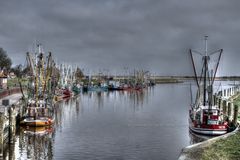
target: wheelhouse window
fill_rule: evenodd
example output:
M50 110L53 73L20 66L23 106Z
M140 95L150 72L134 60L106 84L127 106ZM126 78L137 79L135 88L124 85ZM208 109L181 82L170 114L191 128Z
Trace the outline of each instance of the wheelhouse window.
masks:
M208 124L211 125L217 125L218 123L218 121L216 120L208 120Z

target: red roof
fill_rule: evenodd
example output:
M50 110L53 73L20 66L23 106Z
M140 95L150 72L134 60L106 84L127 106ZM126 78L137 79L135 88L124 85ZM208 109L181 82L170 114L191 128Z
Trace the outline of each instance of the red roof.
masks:
M6 76L3 72L0 72L0 78L7 78L7 74Z

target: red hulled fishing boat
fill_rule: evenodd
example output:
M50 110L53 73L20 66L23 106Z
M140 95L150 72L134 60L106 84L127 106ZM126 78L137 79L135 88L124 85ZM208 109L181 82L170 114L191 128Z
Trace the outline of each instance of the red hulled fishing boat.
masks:
M212 135L221 135L227 133L228 123L224 120L224 116L218 106L213 103L213 86L216 74L219 64L223 50L221 49L216 51L209 54L207 50L207 36L205 36L205 52L203 55L201 52L195 51L190 50L190 53L193 66L194 70L195 78L197 86L197 93L195 102L191 104L191 108L189 112L189 126L190 130L194 132L199 134ZM195 52L201 55L202 59L202 65L201 74L197 76L197 73L193 56L193 52ZM210 59L213 55L217 56L217 63L215 64L213 69L210 68Z

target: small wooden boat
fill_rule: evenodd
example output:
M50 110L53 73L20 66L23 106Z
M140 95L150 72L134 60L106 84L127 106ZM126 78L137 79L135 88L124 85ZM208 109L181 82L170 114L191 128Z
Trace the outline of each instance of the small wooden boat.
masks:
M53 111L51 107L47 107L41 104L39 107L37 107L33 104L30 103L27 108L26 113L26 114L22 119L20 122L20 125L30 126L34 127L38 127L49 126L53 124L54 123L54 119L52 115L53 113Z

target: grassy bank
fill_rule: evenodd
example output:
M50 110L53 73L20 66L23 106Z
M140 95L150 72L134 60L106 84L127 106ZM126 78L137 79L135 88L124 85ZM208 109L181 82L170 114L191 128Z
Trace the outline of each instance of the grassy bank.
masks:
M230 136L224 139L220 139L214 143L210 145L205 148L204 149L201 155L201 159L206 160L212 159L227 160L239 160L240 158L240 131L237 132L237 133ZM234 104L240 106L240 98L239 96L236 100L235 98ZM240 114L238 117L238 121L240 121Z
M217 137L213 139L208 140L190 148L187 148L184 150L179 158L179 160L239 160L240 158L240 131L237 131L233 133L230 133L230 135L225 135L218 138Z
M203 151L200 157L200 159L205 160L213 159L224 160L239 160L240 158L240 132L237 133L225 139L221 139L210 145L202 150Z

